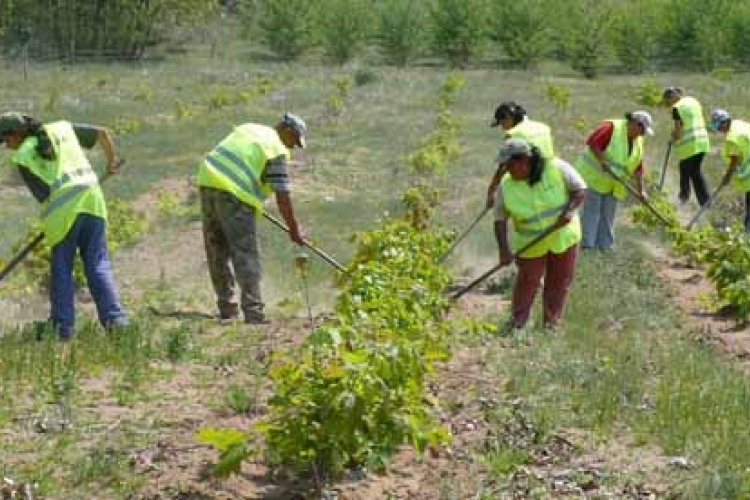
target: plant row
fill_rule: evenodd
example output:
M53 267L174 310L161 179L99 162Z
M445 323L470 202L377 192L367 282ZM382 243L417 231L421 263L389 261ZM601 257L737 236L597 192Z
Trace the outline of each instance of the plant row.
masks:
M353 467L380 469L401 445L410 445L418 451L448 443L450 435L433 417L434 400L426 389L427 378L434 371L436 362L447 360L450 354L446 341L448 327L443 319L447 304L443 291L450 281L449 273L437 263L450 243L450 232L440 228L428 228L430 212L437 202L438 192L421 183L405 192L402 201L407 210L404 216L387 220L378 229L354 235L357 248L353 259L336 283L340 291L332 317L313 331L299 347L289 352L274 354L268 373L274 393L268 401L269 413L256 427L265 440L266 462L315 479L317 486ZM206 428L199 433L198 439L217 448L221 454L215 472L220 475L237 471L244 459L254 454L247 435L237 430ZM441 116L448 111L464 81L452 73L441 88L439 102Z
M671 223L666 231L673 249L676 253L689 259L692 263L705 265L707 276L715 286L717 296L721 303L730 307L733 314L739 319L747 320L750 315L750 242L742 227L733 227L718 229L708 225L689 230L681 227L674 206L661 195L654 195L651 199L652 205ZM649 211L640 204L632 210L633 220L651 231L663 224Z

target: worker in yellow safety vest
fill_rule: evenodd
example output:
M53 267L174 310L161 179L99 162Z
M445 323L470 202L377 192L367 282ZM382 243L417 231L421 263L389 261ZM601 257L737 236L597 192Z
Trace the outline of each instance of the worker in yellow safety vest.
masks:
M681 203L686 203L689 199L691 182L699 205L703 205L709 200L709 190L701 169L701 164L706 152L710 150L710 142L703 115L701 104L695 98L684 95L683 89L676 87L667 87L663 93L662 104L670 108L673 121L673 127L671 141L679 162L679 199Z
M750 232L750 122L734 118L724 109L716 109L711 114L709 129L714 132L725 134L726 138L721 152L721 156L727 164L727 169L721 184L727 184L731 183L736 190L745 195L745 207L744 226L745 232Z
M584 200L585 182L572 166L559 158L545 158L539 149L523 139L511 138L503 142L496 162L508 169L500 184L495 207L495 233L501 264L507 264L514 260L518 269L512 297L510 328L521 328L526 324L540 281L544 276L543 303L543 322L545 327L555 329L562 316L565 300L574 276L581 231L577 210ZM557 229L519 255L513 255L553 226ZM508 239L508 221L512 221L512 231Z
M238 126L209 153L199 168L197 183L200 189L204 240L210 277L216 294L219 317L223 320L233 320L238 317L241 306L245 322L251 324L267 324L261 293L260 282L262 273L256 231L256 215L263 213L265 198L273 191L279 211L288 227L291 240L298 245L304 245L304 237L295 217L290 195L290 184L287 169L290 148L305 147L306 123L298 116L287 112L274 128L254 123L248 123ZM234 291L235 279L240 287L240 306L236 302Z
M503 139L514 138L520 138L537 147L544 158L554 158L553 137L549 126L541 122L529 119L525 109L520 105L512 101L508 101L500 104L496 109L490 127L500 127ZM499 165L488 187L486 205L488 209L494 205L497 188L505 171L503 167Z
M100 323L110 331L127 326L128 320L116 290L106 244L107 210L97 177L82 148L92 149L98 143L106 156L108 172L114 173L119 170L120 164L110 132L106 129L62 120L44 124L32 117L18 112L7 112L0 115L0 135L6 147L13 151L11 162L18 168L22 178L34 197L42 204L41 214L46 243L51 247L50 318L46 325L39 323L45 330L49 325L63 341L70 339L75 330L75 284L73 278L73 269L76 253L80 252L88 285L96 306Z
M649 113L642 111L633 111L625 114L624 118L605 120L591 133L586 143L586 148L575 164L576 168L588 185L582 216L583 234L582 247L609 251L614 245L614 225L618 200L623 200L627 193L625 186L606 171L608 170L628 183L633 177L641 196L646 197L643 182L643 167L644 135L653 135L652 119Z

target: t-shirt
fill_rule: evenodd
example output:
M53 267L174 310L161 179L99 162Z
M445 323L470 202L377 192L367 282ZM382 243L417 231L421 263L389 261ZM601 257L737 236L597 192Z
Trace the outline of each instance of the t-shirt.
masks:
M609 121L605 121L593 131L587 140L586 144L591 147L601 151L605 151L609 144L614 130L614 124ZM642 174L643 167L641 161L633 172L638 174Z
M569 192L586 189L586 183L576 169L567 162L559 158L555 158L552 160L548 160L544 168L558 168L562 175L563 180ZM495 220L505 220L509 217L504 208L501 185L497 187L495 205Z
M21 177L36 200L41 203L48 198L50 193L49 186L27 168L18 164L18 166ZM87 124L80 124L74 123L72 126L80 145L86 149L92 149L96 144L98 140L98 135L103 128Z
M267 161L262 180L267 181L275 192L290 192L290 182L288 174L286 158L283 155Z

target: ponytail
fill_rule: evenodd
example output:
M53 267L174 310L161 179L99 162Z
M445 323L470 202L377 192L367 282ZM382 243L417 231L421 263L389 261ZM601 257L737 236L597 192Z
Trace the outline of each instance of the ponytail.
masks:
M33 136L37 138L36 153L42 158L46 160L51 160L55 159L56 155L51 139L44 129L43 125L39 120L27 115L23 115L24 127L23 132L28 136Z
M530 187L532 186L541 180L544 168L544 158L542 157L540 149L536 146L532 146L531 149L529 156L528 154L530 169L527 181Z

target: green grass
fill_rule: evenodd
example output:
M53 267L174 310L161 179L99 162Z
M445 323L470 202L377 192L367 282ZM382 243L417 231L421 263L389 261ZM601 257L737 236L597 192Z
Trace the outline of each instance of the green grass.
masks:
M566 334L551 338L540 332L532 332L532 346L517 349L513 356L497 365L499 375L509 380L506 388L525 399L533 414L543 413L552 416L553 427L589 429L602 440L617 439L623 434L634 436L638 442L659 444L666 456L685 456L697 468L691 472L691 480L674 487L685 498L740 498L731 492L743 491L747 495L750 439L742 424L750 413L750 383L740 370L691 337L685 321L674 309L641 244L642 234L620 228L618 250L610 254L586 253L582 255L566 318ZM503 451L500 457L505 461L512 449Z

